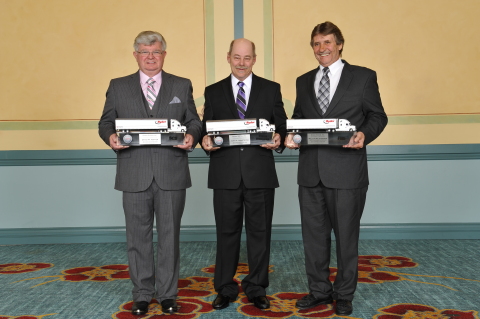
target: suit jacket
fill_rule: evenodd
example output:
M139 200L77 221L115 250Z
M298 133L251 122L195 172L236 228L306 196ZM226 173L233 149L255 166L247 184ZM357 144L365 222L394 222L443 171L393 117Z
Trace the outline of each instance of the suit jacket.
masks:
M237 189L242 181L247 188L275 188L279 186L272 151L258 146L236 146L221 148L210 153L210 161L208 179L208 187L214 189ZM276 131L281 137L281 146L278 151L283 151L283 143L286 133L286 114L284 108L279 84L252 74L252 86L246 111L245 118L264 118L276 126ZM239 119L232 88L230 76L210 86L205 89L205 104L203 120L203 130L202 135L206 135L206 120L218 120Z
M362 67L351 65L345 62L338 86L326 113L322 115L314 90L314 80L319 67L297 78L296 85L296 99L294 111L292 118L297 119L331 118L346 119L365 135L365 146L378 137L385 127L388 120L383 108L378 87L376 73L372 70ZM367 164L366 147L358 150L332 146L301 146L300 151L298 170L298 185L309 187L315 186L321 181L328 188L349 189L365 187L369 184Z
M192 86L190 80L169 74L162 70L162 82L159 94L151 111L144 104L145 99L140 84L140 76L138 72L128 76L111 80L106 96L106 100L102 116L99 122L99 134L106 144L109 145L109 138L115 131L115 118L161 118L176 119L188 128L186 134L191 134L194 139L193 147L198 143L201 132L201 125L192 96ZM133 192L143 191L148 188L154 178L161 189L166 190L176 190L185 189L191 186L191 180L188 165L188 156L185 150L173 147L151 146L133 146L117 152L117 171L115 183L115 189L122 191ZM175 96L179 100L173 101Z

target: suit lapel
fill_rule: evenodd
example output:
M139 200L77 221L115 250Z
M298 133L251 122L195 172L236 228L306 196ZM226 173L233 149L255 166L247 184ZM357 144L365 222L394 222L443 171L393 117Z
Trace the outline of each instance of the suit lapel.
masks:
M234 119L239 119L238 113L236 107L235 100L231 83L231 76L230 76L223 80L221 84L225 98L227 102L227 106L231 111Z
M143 101L144 99L143 94L140 83L140 76L138 70L137 72L131 75L129 79L129 86L132 94L133 100L133 108L140 110L139 112L141 113L143 117L147 118L148 116Z
M311 102L319 117L321 118L325 117L322 114L316 95L315 88L314 84L316 75L319 69L319 67L311 71L307 78L307 83L308 87L307 89Z
M345 61L343 61L344 65L340 79L336 90L331 102L330 103L326 113L325 112L325 117L329 116L328 115L338 103L341 99L347 90L353 78L353 75L350 69L350 65Z
M250 92L249 101L248 99L247 109L245 114L245 118L249 118L251 113L253 112L254 106L256 101L257 101L259 94L260 91L262 90L260 86L261 84L258 78L255 74L252 74L252 84Z

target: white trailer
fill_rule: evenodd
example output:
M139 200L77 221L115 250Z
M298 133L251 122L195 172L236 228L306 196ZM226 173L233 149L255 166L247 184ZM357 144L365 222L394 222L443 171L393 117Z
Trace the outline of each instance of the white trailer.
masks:
M214 120L206 121L206 128L208 135L230 134L249 133L256 133L275 132L275 125L271 124L265 119L258 119L258 126L257 123L257 119L235 119L233 120Z
M182 126L180 122L174 119L116 119L116 128L117 132L124 132L155 131L169 133L177 133L186 131L186 127Z
M292 135L292 139L294 143L304 145L345 145L349 143L357 128L345 119L287 119L287 132Z
M351 125L349 121L345 119L287 119L287 131L292 132L307 131L307 130L311 131L315 130L319 131L334 132L343 132L356 131L356 127L353 125Z
M271 124L265 119L259 119L248 119L220 120L214 120L206 121L206 126L207 134L211 137L214 144L219 147L223 147L245 145L260 145L272 143L274 132L275 134L275 125Z
M116 129L120 144L127 146L158 145L156 146L170 146L183 144L186 128L185 126L182 126L180 122L174 119L129 119L121 118L115 120Z

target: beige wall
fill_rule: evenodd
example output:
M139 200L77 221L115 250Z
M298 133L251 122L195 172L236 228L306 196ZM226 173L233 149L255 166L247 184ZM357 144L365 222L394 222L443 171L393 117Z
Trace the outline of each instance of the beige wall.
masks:
M140 31L153 29L163 34L167 41L167 55L164 69L168 72L191 78L195 85L195 95L202 95L204 83L204 54L203 5L202 1L188 0L164 0L160 1L150 0L135 1L121 0L83 0L79 1L51 0L19 0L11 1L1 0L0 20L3 37L0 43L0 51L3 55L0 82L1 88L6 88L0 96L2 108L1 120L99 119L105 93L110 79L133 73L138 69L133 56L133 40Z
M422 1L408 0L397 1L389 0L374 0L368 1L348 0L324 2L316 10L312 5L314 1L298 0L293 10L289 0L276 0L274 4L275 38L275 62L276 80L286 84L283 93L288 98L294 100L295 95L292 76L312 69L318 65L309 46L310 34L315 25L326 20L332 21L340 27L346 40L342 57L350 63L368 67L377 71L382 98L388 115L455 113L480 113L480 43L479 30L480 2L476 0L453 1L449 0L426 0Z
M216 81L228 75L226 57L229 41L233 36L233 0L83 0L79 1L51 0L0 0L0 28L2 32L0 74L1 95L0 132L0 150L85 149L98 149L106 147L97 136L95 124L101 113L109 80L135 72L137 68L132 52L132 41L139 31L152 29L162 32L168 43L165 71L190 78L194 86L194 96L200 108L209 66L207 46L214 46L214 76ZM318 23L330 19L342 29L346 40L343 58L352 64L366 66L377 71L381 94L390 122L385 132L375 143L384 145L480 143L478 132L480 128L480 51L479 30L480 2L476 0L451 1L447 0L342 0L321 3L311 0L244 0L245 36L255 39L259 61L253 71L262 76L269 65L273 65L273 79L281 83L287 112L291 116L295 95L295 78L318 65L308 44L311 30ZM58 128L57 121L73 121L81 127L77 130ZM214 21L212 40L208 41L206 21ZM44 121L42 126L30 127L30 121ZM273 55L267 55L270 40L273 44ZM418 114L424 116L422 123L417 123ZM71 143L80 134L83 139Z

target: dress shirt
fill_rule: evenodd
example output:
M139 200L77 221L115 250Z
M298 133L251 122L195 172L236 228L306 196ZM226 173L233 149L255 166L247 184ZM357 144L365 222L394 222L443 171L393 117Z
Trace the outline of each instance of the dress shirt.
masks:
M139 69L140 77L140 84L144 95L147 100L147 89L148 85L147 82L150 77L145 74L140 70ZM161 75L162 71L159 72L159 73L152 77L155 82L154 85L153 85L157 96L157 98L161 87L162 79Z
M231 80L234 97L234 101L236 99L238 92L239 89L238 82L243 82L244 84L243 88L245 92L246 104L248 110L248 103L252 85L252 73L243 81L238 80L232 73L231 77Z
M339 82L344 65L343 61L339 58L337 61L332 64L328 67L330 72L329 71L330 89L329 102L331 102ZM324 67L320 65L320 68L316 75L314 85L315 95L318 99L318 94L319 84L323 75L323 71Z

